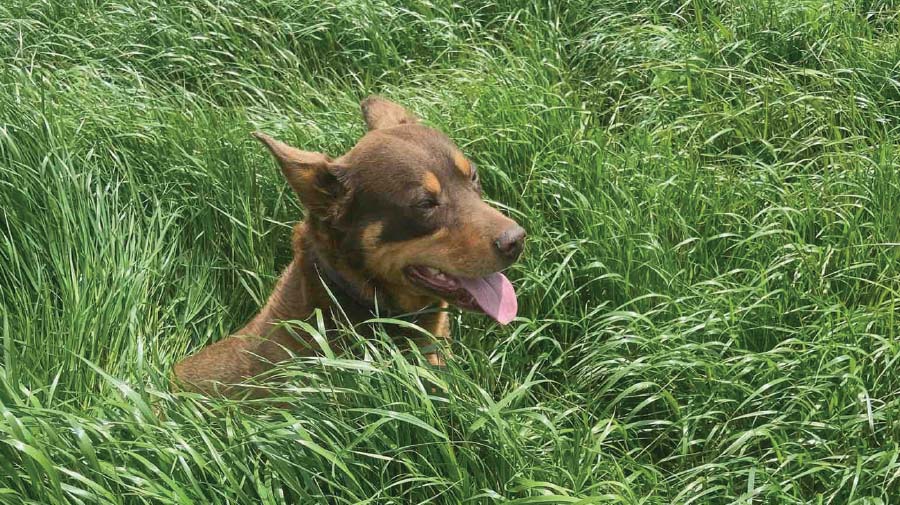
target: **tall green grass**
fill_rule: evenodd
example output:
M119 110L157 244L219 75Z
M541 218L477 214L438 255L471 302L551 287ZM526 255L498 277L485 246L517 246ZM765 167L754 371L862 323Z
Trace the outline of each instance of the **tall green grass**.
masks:
M354 0L331 5L284 0L7 2L0 7L0 498L2 503L704 503L894 503L900 496L900 62L900 15L894 1L745 0L513 2ZM530 230L526 256L509 273L520 294L520 319L506 328L469 314L457 318L455 358L441 371L393 345L388 322L381 340L362 341L350 354L298 360L285 366L284 407L236 405L169 393L167 378L173 362L239 327L261 304L290 255L290 228L303 214L266 154L247 134L259 128L306 149L341 154L364 132L357 100L376 91L403 103L455 139L480 166L486 193Z

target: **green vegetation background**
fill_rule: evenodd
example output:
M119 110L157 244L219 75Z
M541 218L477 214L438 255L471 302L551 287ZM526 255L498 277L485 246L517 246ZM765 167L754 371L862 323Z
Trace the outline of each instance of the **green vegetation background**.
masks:
M891 503L900 498L900 346L897 317L900 282L900 21L895 1L745 0L572 1L568 2L343 0L331 6L297 0L5 1L0 7L0 498L5 503L598 503ZM289 229L302 213L265 151L247 135L258 128L306 149L341 154L364 132L357 100L374 91L396 99L451 135L480 166L486 193L529 228L527 256L510 273L520 295L520 321L502 328L477 315L458 319L456 358L446 371L432 372L385 340L363 343L350 355L300 361L286 368L288 408L252 410L170 395L165 380L174 361L240 326L261 304L289 257ZM443 391L434 395L424 382L431 372Z

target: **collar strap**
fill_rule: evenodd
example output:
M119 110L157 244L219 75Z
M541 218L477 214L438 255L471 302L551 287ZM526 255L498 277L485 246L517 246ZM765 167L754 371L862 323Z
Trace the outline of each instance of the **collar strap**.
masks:
M324 276L323 281L327 281L329 290L340 300L341 297L347 299L359 308L376 315L391 317L402 314L405 312L392 310L388 304L376 303L375 299L366 295L361 289L338 272L314 246L308 249L312 254L312 263L316 270Z

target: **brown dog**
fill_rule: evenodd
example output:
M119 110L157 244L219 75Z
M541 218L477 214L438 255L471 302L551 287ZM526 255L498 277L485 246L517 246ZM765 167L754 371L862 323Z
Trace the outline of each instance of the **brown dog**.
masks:
M324 154L301 151L261 133L253 134L273 153L284 175L307 210L307 218L295 227L293 238L294 258L283 273L266 305L242 330L191 355L175 366L175 376L184 388L209 394L232 396L256 395L241 385L292 355L310 354L311 346L279 322L305 319L317 308L321 309L332 329L342 312L353 325L379 315L413 314L414 322L439 338L450 339L448 314L440 309L416 314L426 308L446 308L449 302L457 307L484 312L504 325L514 318L518 307L512 285L500 271L516 260L524 246L525 230L482 200L477 170L446 135L423 125L403 107L381 98L371 96L360 104L369 131L349 152L334 161ZM438 353L428 353L429 362L438 366L444 362Z

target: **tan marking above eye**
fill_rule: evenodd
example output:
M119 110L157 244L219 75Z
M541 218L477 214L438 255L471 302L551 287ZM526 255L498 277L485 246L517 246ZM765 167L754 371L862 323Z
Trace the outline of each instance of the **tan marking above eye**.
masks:
M468 178L471 177L471 164L462 153L457 151L453 156L453 160L456 167L464 176Z
M439 180L433 172L429 171L424 174L423 186L426 187L424 188L435 195L440 194L441 190L441 185Z

